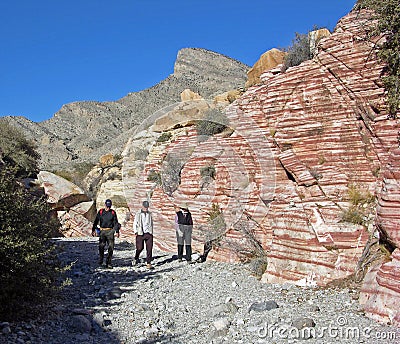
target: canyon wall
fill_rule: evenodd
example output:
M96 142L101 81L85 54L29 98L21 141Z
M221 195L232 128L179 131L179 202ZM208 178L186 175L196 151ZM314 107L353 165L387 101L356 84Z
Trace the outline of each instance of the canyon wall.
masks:
M209 256L215 260L236 261L256 254L256 245L261 245L269 262L261 280L271 283L288 282L307 286L322 285L354 275L367 244L378 237L384 246L398 247L398 192L397 161L399 122L386 114L385 93L381 80L383 67L376 59L374 41L366 41L364 31L369 19L367 13L353 12L340 20L332 35L320 41L315 58L282 73L276 68L261 75L261 83L251 87L237 100L223 110L229 120L229 127L221 133L204 138L197 135L195 122L204 118L206 112L219 106L214 103L200 104L186 101L161 110L147 128L133 135L123 154L123 183L129 209L138 209L142 200L149 199L155 216L157 246L168 251L175 251L174 205L184 203L188 205L195 221L195 248L201 252L206 239L213 239L217 243ZM372 270L365 278L371 282L362 292L366 309L381 320L396 319L399 301L396 253L383 262L377 274ZM368 295L378 295L385 287L389 290L394 306L370 304ZM222 228L211 228L209 219L216 207L221 211L225 224ZM173 187L167 183L172 164L179 165L179 183ZM142 160L134 158L140 148L149 154ZM216 172L212 177L202 175L208 168ZM163 125L161 133L157 121L170 123L170 127ZM161 142L160 137L167 132L169 138ZM165 118L177 118L177 123Z
M235 93L235 101L229 105L228 96L208 98L187 89L182 92L180 101L160 108L132 131L122 154L122 168L101 184L97 200L97 208L101 207L106 197L122 199L118 213L122 225L122 239L133 240L132 221L143 200L149 200L155 221L155 243L159 248L172 254L176 250L174 206L187 205L195 221L193 248L202 254L204 242L213 242L210 259L233 262L260 258L268 261L262 280L268 283L292 283L303 286L321 286L356 275L363 280L360 299L368 315L380 321L399 324L400 295L399 214L400 203L399 122L396 116L388 116L385 103L385 91L382 84L383 67L376 58L376 41L365 40L365 28L370 25L368 13L353 11L340 20L332 34L318 42L315 58L283 72L277 66L264 72L244 94ZM210 130L218 124L222 129L211 135L199 135L199 123L205 123Z

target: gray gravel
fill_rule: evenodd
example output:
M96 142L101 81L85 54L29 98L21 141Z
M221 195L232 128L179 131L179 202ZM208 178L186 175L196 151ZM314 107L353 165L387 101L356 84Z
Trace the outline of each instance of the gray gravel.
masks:
M356 289L310 289L289 285L270 285L262 283L252 275L247 265L210 262L190 264L173 259L172 255L155 251L154 270L147 270L144 264L133 267L131 263L135 247L127 242L117 240L112 270L98 267L97 242L96 238L64 238L56 240L63 249L60 257L65 263L74 263L68 274L72 283L64 289L62 299L40 314L37 319L28 322L12 323L0 322L0 343L94 343L98 344L115 343L180 343L184 344L225 343L400 343L400 329L380 324L366 317L357 302L358 294Z

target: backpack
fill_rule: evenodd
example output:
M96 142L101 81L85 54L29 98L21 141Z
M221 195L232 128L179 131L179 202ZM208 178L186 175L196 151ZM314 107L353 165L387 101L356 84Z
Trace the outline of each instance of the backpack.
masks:
M102 210L101 208L99 212L100 214L101 217L104 210L104 208L102 208ZM113 216L115 215L115 211L112 209L111 208L111 212Z

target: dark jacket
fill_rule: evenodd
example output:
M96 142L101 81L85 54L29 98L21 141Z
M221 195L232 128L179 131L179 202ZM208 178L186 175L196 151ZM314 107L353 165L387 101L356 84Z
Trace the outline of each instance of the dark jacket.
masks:
M106 209L103 209L99 210L94 221L92 228L93 232L99 223L100 228L112 228L116 230L116 233L119 233L120 226L118 222L117 216L115 210L111 209L108 211L104 210Z
M178 218L178 224L183 225L188 225L192 226L193 225L192 216L191 218L191 213L188 211L183 211L181 210L176 213Z

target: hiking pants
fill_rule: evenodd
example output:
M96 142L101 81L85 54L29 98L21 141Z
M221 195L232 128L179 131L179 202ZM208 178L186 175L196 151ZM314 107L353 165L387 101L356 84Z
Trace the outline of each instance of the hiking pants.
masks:
M178 246L178 259L181 259L183 256L183 249L185 245L186 253L186 258L189 262L191 260L192 250L191 246L192 234L193 226L189 225L185 225L179 224L179 225L176 229L176 235Z
M152 260L153 239L153 235L149 233L145 233L142 235L136 235L136 247L135 260L139 259L139 257L144 248L144 243L146 246L146 263L150 264Z
M178 245L191 245L192 235L192 230L193 226L189 225L185 225L179 224L178 228L176 230L176 236Z
M115 230L111 229L113 230L102 230L100 231L99 240L99 250L100 262L102 263L104 259L104 252L106 244L108 244L108 253L106 261L106 264L111 264L111 260L113 253L115 240L114 239Z

